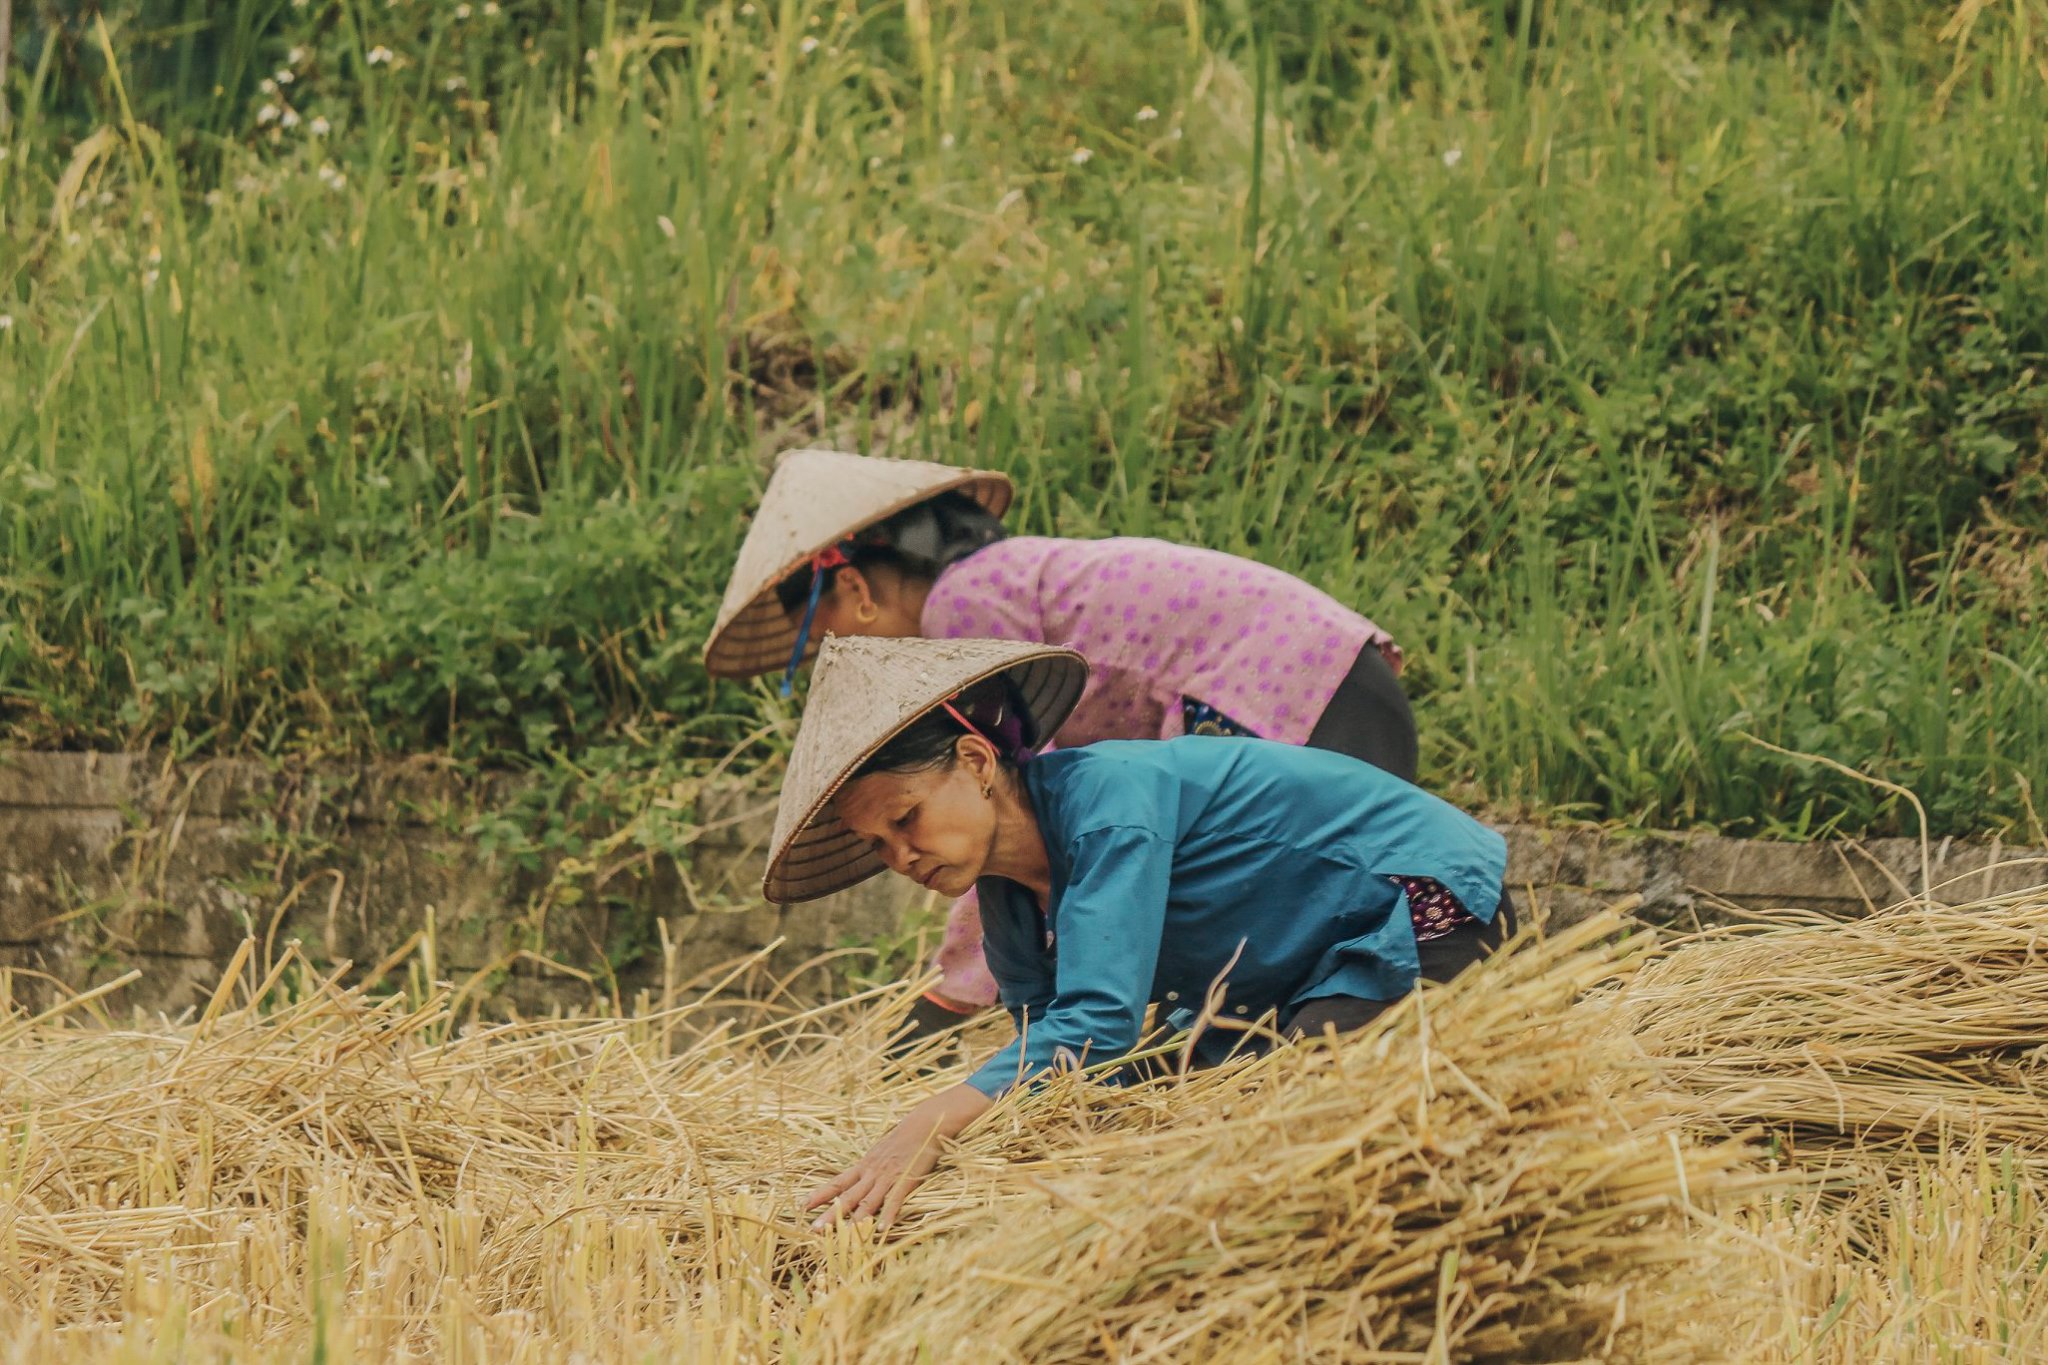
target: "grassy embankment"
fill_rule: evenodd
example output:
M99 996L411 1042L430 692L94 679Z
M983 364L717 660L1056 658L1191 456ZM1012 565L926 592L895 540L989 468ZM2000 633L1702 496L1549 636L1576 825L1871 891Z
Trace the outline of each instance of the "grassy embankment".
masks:
M1940 832L2031 834L2048 756L2048 465L2044 465L2048 91L2034 10L1988 9L1944 35L1945 12L1888 3L1775 18L1738 7L1415 5L1227 6L707 5L652 23L634 6L160 3L49 40L18 24L0 207L0 713L9 742L268 754L437 753L553 774L560 826L739 743L784 710L765 690L709 686L695 660L766 451L816 437L1012 470L1025 530L1177 536L1283 564L1387 623L1409 649L1430 781L1495 809L1782 834L1911 830L1896 797L1746 739L1828 756L1915 790Z

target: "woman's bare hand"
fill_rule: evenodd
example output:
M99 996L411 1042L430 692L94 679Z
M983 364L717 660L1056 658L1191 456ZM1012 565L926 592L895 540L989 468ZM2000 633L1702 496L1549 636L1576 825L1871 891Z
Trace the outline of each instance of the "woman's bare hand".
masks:
M876 1216L878 1227L892 1226L906 1198L934 1168L943 1142L957 1135L992 1106L992 1100L963 1083L936 1094L916 1107L856 1163L809 1195L804 1206L808 1210L827 1206L812 1226L822 1229L836 1218L859 1219Z

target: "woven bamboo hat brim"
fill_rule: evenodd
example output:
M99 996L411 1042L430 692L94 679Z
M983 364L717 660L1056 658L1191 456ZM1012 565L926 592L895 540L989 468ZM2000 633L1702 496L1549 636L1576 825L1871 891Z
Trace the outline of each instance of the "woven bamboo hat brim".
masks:
M845 827L831 808L833 798L852 773L902 730L958 693L992 676L1005 673L1017 692L1034 736L1041 742L1053 735L1079 700L1088 670L1080 654L1061 648L989 639L934 640L830 637L823 646L782 790L763 891L767 900L786 904L811 900L849 887L885 869L883 861L865 840Z
M781 457L742 545L704 653L705 668L716 676L746 677L785 669L798 634L776 597L775 587L821 551L893 514L946 491L961 490L994 516L1001 517L1012 502L1013 486L1004 474L918 461L878 458L821 450L797 450ZM807 648L807 659L818 649L815 640Z

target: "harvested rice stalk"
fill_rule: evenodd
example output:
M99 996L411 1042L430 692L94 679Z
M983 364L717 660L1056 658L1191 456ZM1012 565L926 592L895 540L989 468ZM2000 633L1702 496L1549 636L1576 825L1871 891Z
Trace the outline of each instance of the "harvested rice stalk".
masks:
M1720 1283L1714 1305L1690 1330L1700 1360L1799 1361L1807 1365L1915 1365L1922 1361L2003 1362L2048 1360L2048 1178L1974 1134L1935 1156L1896 1151L1835 1159L1822 1182L1739 1202L1724 1211L1725 1238L1708 1253L1716 1262L1743 1269Z
M1536 1359L1565 1354L1806 1361L2029 1358L2048 1340L2040 1231L2048 1168L2041 1160L2042 896L1942 911L1916 905L1848 927L1812 921L1682 945L1615 992L1640 950L1596 942L1612 922L1516 952L1337 1049L1296 1049L1242 1068L1117 1093L1066 1081L995 1111L918 1195L899 1239L809 1232L796 1200L931 1086L881 1062L881 1021L865 1002L743 1028L728 1001L640 1019L515 1022L462 1033L445 998L409 1010L291 972L294 997L219 1007L197 1026L92 1027L81 1012L0 1019L0 1364L93 1359L347 1359L853 1361L897 1358L924 1342L938 1359ZM1673 1124L1687 1115L1710 1130L1770 1120L1826 1183L1757 1196L1726 1142L1691 1140Z
M0 1360L53 1360L139 1343L176 1356L303 1359L321 1330L329 1358L609 1359L650 1350L675 1355L708 1320L718 1340L773 1343L794 1275L816 1272L818 1239L786 1235L779 1224L808 1172L809 1132L842 1122L850 1106L881 1112L900 1106L902 1085L877 1068L881 1022L866 1003L780 1021L750 1037L720 1022L730 1003L682 1009L654 1019L514 1022L463 1033L445 995L412 1010L314 981L296 1003L266 997L191 1027L100 1028L16 1019L0 1059L0 1110L10 1122L0 1154ZM868 1100L846 1082L841 1052L865 1057ZM842 1031L824 1046L794 1043L824 1023ZM670 1035L693 1039L680 1055L667 1055Z
M1232 1071L1118 1092L1070 1082L1012 1101L919 1193L902 1239L880 1244L855 1229L811 1234L797 1199L929 1085L881 1063L882 1023L864 1003L738 1030L712 1005L652 1018L511 1023L462 1033L444 997L412 1009L304 980L295 1000L224 1006L199 1026L105 1030L70 1019L15 1020L0 1059L0 1105L11 1125L0 1159L0 1362L130 1356L233 1359L753 1360L889 1360L921 1333L940 1353L1037 1360L1157 1352L1160 1359L1369 1358L1373 1349L1473 1358L1587 1353L1630 1322L1628 1291L1687 1258L1677 1206L1729 1185L1734 1148L1687 1143L1567 1012L1573 996L1632 968L1639 950L1599 942L1613 921L1514 954L1342 1048L1292 1050Z
M1397 1011L1389 1024L1341 1046L1287 1049L1250 1068L1113 1100L1113 1131L1047 1148L1038 1140L1061 1108L1104 1103L1076 1087L1018 1105L1006 1134L1000 1109L968 1145L967 1163L986 1181L988 1207L973 1228L920 1249L869 1282L839 1292L800 1338L806 1354L844 1361L1321 1360L1534 1360L1600 1353L1630 1324L1627 1296L1692 1259L1681 1208L1741 1185L1736 1144L1699 1145L1679 1132L1623 1040L1574 1028L1573 999L1631 969L1641 948L1606 941L1621 926L1605 916L1546 943L1530 943Z
M1637 976L1619 1002L1619 1016L1698 1118L1741 1127L1765 1122L1796 1150L1813 1147L1942 1150L1960 1135L1979 1132L1996 1147L2012 1146L2028 1160L2048 1167L2048 887L1957 907L1911 901L1863 919L1839 922L1789 913L1777 924L1711 932L1672 951Z

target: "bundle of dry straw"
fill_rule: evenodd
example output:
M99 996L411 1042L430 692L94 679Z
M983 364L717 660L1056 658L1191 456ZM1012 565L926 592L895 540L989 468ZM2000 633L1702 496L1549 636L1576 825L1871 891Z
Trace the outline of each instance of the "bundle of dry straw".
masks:
M2031 1163L2048 1167L2048 887L1954 907L1919 898L1849 923L1778 911L1773 925L1715 932L1675 949L1635 978L1622 1001L1622 1020L1648 1055L1662 1060L1678 1102L1698 1119L1740 1127L1765 1123L1797 1153L1801 1148L1941 1152L1972 1134Z
M95 1358L117 1345L177 1358L552 1361L580 1352L593 1360L774 1337L789 1274L818 1264L820 1239L779 1233L792 1223L789 1192L816 1171L815 1136L861 1106L834 1052L877 1054L881 1021L842 1006L843 1037L805 1047L821 1017L802 1014L747 1033L708 1003L629 1020L543 1020L464 1029L445 990L416 1007L346 989L288 956L231 1008L232 977L196 1026L111 1028L16 1020L0 1029L0 1108L18 1118L0 1175L0 1360Z
M1017 1136L983 1136L970 1162L989 1182L992 1217L835 1298L816 1331L840 1360L1541 1360L1585 1357L1625 1341L1631 1357L1656 1354L1657 1338L1630 1331L1629 1300L1693 1257L1682 1211L1743 1186L1736 1144L1700 1145L1682 1134L1629 1061L1626 1040L1579 1029L1572 1002L1628 973L1643 945L1612 940L1620 922L1604 916L1545 943L1531 942L1405 1007L1389 1026L1343 1046L1287 1049L1248 1071L1130 1097L1112 1133L1067 1136L1024 1161Z
M1227 1072L1119 1091L1068 1081L1008 1102L914 1199L904 1246L850 1228L812 1234L796 1203L934 1083L886 1067L872 1001L743 1031L694 1006L645 1019L528 1022L460 1031L443 996L416 1007L370 999L288 964L232 1009L227 991L196 1025L105 1029L53 1020L0 1026L0 1102L15 1124L0 1171L0 1359L45 1361L123 1353L253 1359L467 1359L898 1360L923 1347L936 1359L1519 1358L1584 1355L1635 1332L1631 1295L1689 1256L1683 1208L1741 1183L1733 1144L1687 1139L1620 1039L1592 1037L1571 1012L1573 997L1639 966L1641 946L1613 943L1610 919L1510 954L1343 1047L1293 1049Z
M1766 1127L1778 1160L1810 1177L1803 1187L1725 1206L1719 1262L1750 1268L1730 1284L1701 1340L1703 1352L1730 1359L1860 1365L1933 1359L1993 1363L2048 1355L2048 1055L2048 888L1952 907L1921 897L1847 923L1790 910L1674 946L1614 999L1582 1005L1582 1013L1612 1012L1666 1077L1672 1103L1701 1131Z
M2011 1358L2048 1345L2041 1214L2047 1203L2048 896L2035 893L1951 908L1916 902L1849 924L1793 915L1656 952L1610 916L1515 950L1340 1045L1284 1049L1251 1064L1118 1091L1067 1078L1000 1106L915 1198L901 1236L810 1231L798 1199L953 1072L922 1078L884 1060L885 1016L870 998L807 1013L764 1005L749 1026L716 1000L633 1018L517 1022L464 1030L447 994L414 1005L368 997L289 959L261 977L236 975L194 1024L85 1025L66 1017L0 1019L0 1102L12 1125L0 1158L0 1362L102 1358L600 1360L1531 1360L1601 1356L1827 1361ZM1780 1175L1745 1169L1735 1134L1764 1125L1779 1139Z
M1993 1151L1982 1134L1959 1134L1956 1147L1937 1153L1902 1151L1827 1154L1824 1180L1727 1207L1720 1227L1705 1232L1723 1243L1708 1255L1732 1270L1695 1331L1699 1359L1834 1365L1918 1365L1929 1360L1986 1365L2048 1358L2048 1175L2029 1170L2009 1151Z

